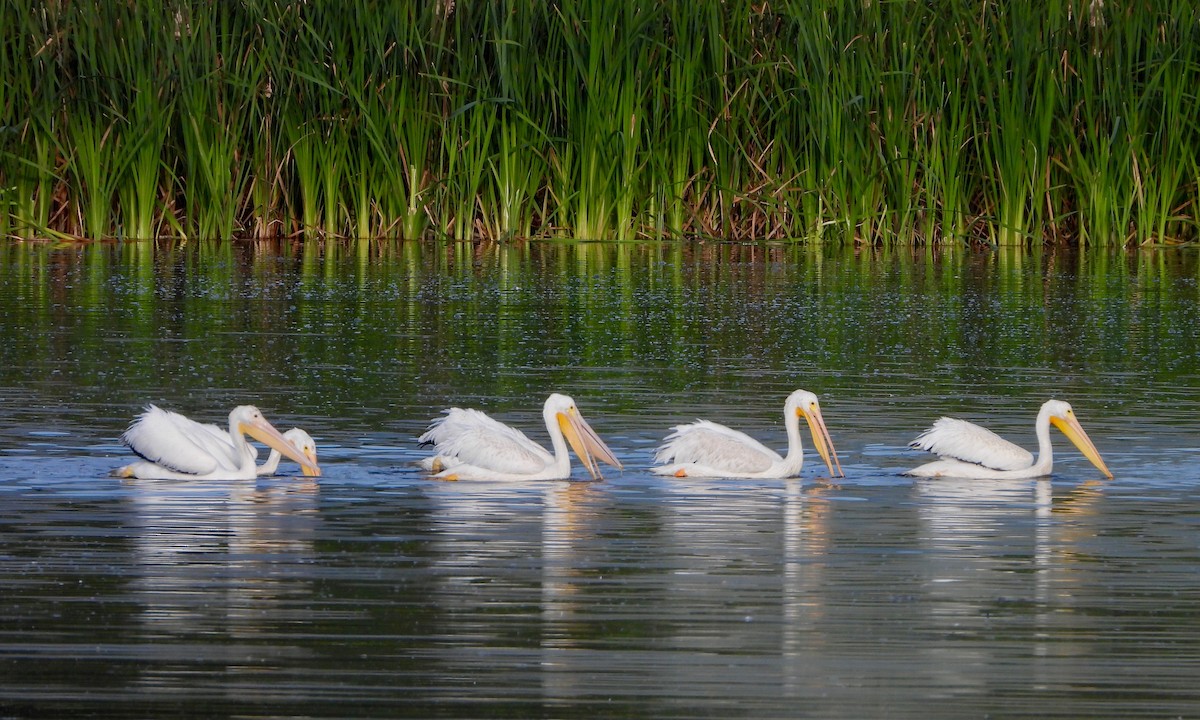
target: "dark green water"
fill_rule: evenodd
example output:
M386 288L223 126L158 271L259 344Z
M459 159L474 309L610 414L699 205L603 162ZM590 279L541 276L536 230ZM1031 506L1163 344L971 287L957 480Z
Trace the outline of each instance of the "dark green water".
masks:
M463 245L305 246L65 246L0 245L0 674L0 716L839 717L1171 717L1200 715L1200 496L1195 462L1200 455L1200 258L1194 249L1101 254L1002 251L932 254L804 247L547 244L475 248ZM627 468L595 483L432 483L418 471L416 437L444 406L477 406L545 441L539 406L549 391L568 392ZM317 437L325 475L316 484L286 477L243 483L123 481L106 474L130 458L117 437L147 401L220 423L232 405L253 401L281 430L299 424ZM818 392L847 477L831 485L811 452L801 481L686 481L649 475L652 450L673 424L707 416L783 447L782 400L796 386ZM1052 478L1014 483L909 480L898 473L926 459L904 445L941 414L965 416L1032 448L1032 417L1048 396L1068 399L1116 477L1105 481L1059 434Z

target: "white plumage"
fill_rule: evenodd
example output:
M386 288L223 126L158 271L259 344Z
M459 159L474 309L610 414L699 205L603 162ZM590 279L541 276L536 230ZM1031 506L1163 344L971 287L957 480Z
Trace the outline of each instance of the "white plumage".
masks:
M803 416L809 425L816 448L834 478L841 475L841 469L821 413L818 399L813 393L797 389L786 400L784 413L785 427L789 443L787 456L783 456L749 436L720 424L704 420L674 427L656 452L655 461L662 464L651 469L656 474L683 477L740 477L783 478L799 475L803 462L803 453L798 420Z
M424 468L442 479L536 480L541 479L567 479L570 475L570 459L567 447L568 442L594 478L600 477L597 459L621 469L621 464L580 414L572 398L555 392L544 402L543 417L555 451L553 455L531 440L523 432L495 420L478 410L457 408L446 409L443 416L432 421L428 430L419 438L419 442L433 445L436 454L421 463Z
M940 457L948 457L998 470L1018 470L1030 467L1035 462L1032 453L985 428L970 422L954 418L942 417L910 444L911 448L929 451Z
M951 477L1001 479L1031 478L1051 474L1053 466L1053 453L1049 431L1051 423L1059 428L1093 464L1108 477L1113 477L1076 417L1070 405L1064 401L1050 400L1042 405L1034 427L1040 445L1036 460L1031 453L982 427L966 421L942 417L910 444L911 448L929 451L938 455L940 459L907 471L907 475L926 477Z
M782 459L780 455L746 434L723 425L705 420L699 420L691 424L675 426L673 433L665 438L664 443L656 454L656 461L669 462L679 458L686 458L695 465L724 468L737 473L760 473L766 471Z
M230 411L228 433L214 425L195 422L178 413L163 410L152 404L130 425L120 440L145 460L113 470L113 474L122 477L177 479L250 479L256 477L257 450L246 441L245 434L249 434L318 474L320 469L278 432L254 406L239 406Z

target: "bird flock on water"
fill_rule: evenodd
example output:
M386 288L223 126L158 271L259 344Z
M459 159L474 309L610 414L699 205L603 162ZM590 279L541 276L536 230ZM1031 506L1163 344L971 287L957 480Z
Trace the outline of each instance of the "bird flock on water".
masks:
M433 454L420 462L425 471L439 480L560 480L570 478L572 451L593 479L601 478L600 462L622 470L624 466L583 417L572 397L554 392L545 401L542 414L552 447L550 452L519 431L475 409L449 408L433 421L418 442L432 447ZM159 479L248 479L275 473L283 457L299 464L304 476L320 476L315 443L309 434L297 428L280 434L254 406L238 406L229 413L227 431L148 404L120 439L142 459L114 470L112 475L128 478ZM707 419L675 426L658 447L651 473L678 478L785 478L798 476L804 463L800 419L806 422L816 451L833 479L844 476L816 394L796 389L783 404L788 448L784 456L748 435ZM1037 456L976 424L944 416L910 443L910 447L937 455L937 459L904 472L909 476L981 479L1021 479L1050 475L1053 465L1050 426L1057 427L1106 478L1113 476L1067 402L1053 399L1042 404L1035 423L1038 446ZM257 466L257 450L247 439L247 435L272 449L267 462Z

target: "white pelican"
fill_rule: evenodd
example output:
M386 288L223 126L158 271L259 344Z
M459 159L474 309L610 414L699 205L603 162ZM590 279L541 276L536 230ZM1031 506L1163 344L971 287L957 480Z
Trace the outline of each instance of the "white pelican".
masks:
M314 469L317 464L317 453L314 439L307 432L299 428L293 428L281 434L312 463L313 469L306 465L301 465L301 471L306 476L317 476L321 473ZM257 468L258 476L273 475L277 469L282 456L279 450L272 449L266 462Z
M1039 453L1036 461L1031 453L984 428L966 421L942 417L910 444L911 448L931 451L940 459L907 471L906 475L925 477L953 477L987 479L1011 479L1032 478L1048 475L1052 472L1053 458L1049 429L1051 422L1102 472L1111 479L1112 475L1066 401L1050 400L1042 405L1035 424Z
M314 474L320 474L318 466L285 438L252 406L239 406L230 411L228 433L214 425L197 423L177 413L165 411L151 404L130 426L120 439L144 460L113 470L113 476L151 479L254 479L258 473L255 464L257 450L246 441L245 434L249 434L297 462Z
M544 402L543 416L554 450L553 456L518 430L498 422L478 410L451 408L432 422L429 428L419 439L420 444L433 444L436 455L422 461L422 466L442 480L528 480L565 479L570 477L570 459L566 445L567 441L595 480L600 477L597 459L621 469L621 464L580 414L572 397L554 393Z
M785 404L784 419L788 442L788 451L786 458L745 434L716 423L702 420L690 424L675 426L656 452L655 461L665 464L652 468L655 474L688 477L783 478L798 476L804 461L798 418L804 417L809 425L815 447L833 477L843 476L832 442L824 422L817 396L805 390L797 390L789 395Z

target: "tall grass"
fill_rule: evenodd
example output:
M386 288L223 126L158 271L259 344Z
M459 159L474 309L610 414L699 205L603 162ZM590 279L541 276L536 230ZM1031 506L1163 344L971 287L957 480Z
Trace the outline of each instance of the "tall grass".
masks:
M1054 240L1092 245L1199 240L1200 7L1168 0L1069 0L1065 3L883 0L665 0L487 0L349 4L327 0L133 2L2 0L0 9L0 234L16 237L339 237L456 238L572 237L627 240L646 236L850 240L873 244L969 242L1016 244Z
M58 32L58 14L51 6L37 12L17 13L18 8L6 4L1 11L0 21L7 30L0 34L0 74L4 75L0 87L0 211L4 216L0 223L7 234L23 237L48 234L50 230L50 212L59 209L53 201L55 192L65 184L60 170L61 146L65 140L63 130L57 123L61 115L59 107L64 91L61 54L53 51L48 40Z

